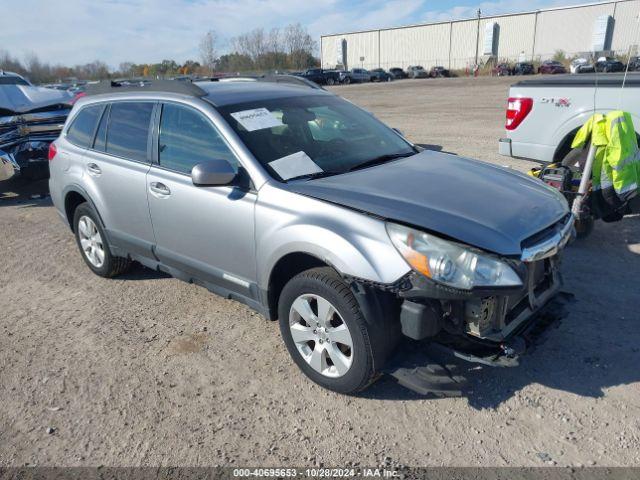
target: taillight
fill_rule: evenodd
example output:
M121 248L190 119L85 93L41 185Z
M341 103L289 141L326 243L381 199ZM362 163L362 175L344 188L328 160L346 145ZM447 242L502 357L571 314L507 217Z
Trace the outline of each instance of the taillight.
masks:
M506 121L505 128L508 130L513 130L517 128L530 112L532 110L533 102L533 98L520 98L512 97L508 99L508 104L506 112Z
M50 143L48 151L48 160L51 161L53 160L57 153L57 148L55 144L54 142Z
M69 102L70 105L74 105L79 99L87 95L86 94L85 92L80 92L76 94Z

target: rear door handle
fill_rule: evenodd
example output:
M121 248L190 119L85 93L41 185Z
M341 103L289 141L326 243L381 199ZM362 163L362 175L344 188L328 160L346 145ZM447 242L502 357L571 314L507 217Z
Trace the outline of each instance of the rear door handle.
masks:
M150 191L158 196L169 196L171 193L170 189L167 186L160 182L151 182L150 185Z
M94 163L91 163L87 164L87 169L89 172L90 173L94 175L100 175L102 172L99 166Z

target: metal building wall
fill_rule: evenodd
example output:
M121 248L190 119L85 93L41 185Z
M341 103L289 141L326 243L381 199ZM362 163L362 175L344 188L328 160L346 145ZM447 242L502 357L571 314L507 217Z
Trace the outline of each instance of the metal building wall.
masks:
M640 12L640 0L625 2L620 2L616 4L615 9L613 33L611 49L617 52L628 52L629 46L635 46L636 51L631 54L638 54L638 47L640 30L638 20L638 15Z
M535 21L536 13L531 13L498 17L481 18L480 27L481 37L486 24L496 22L499 26L499 38L497 56L498 59L511 60L517 60L522 52L529 60L533 52L534 44ZM480 43L482 47L482 36Z
M475 62L477 40L479 45L479 59L483 62L482 49L485 25L495 22L499 25L498 60L517 61L522 52L527 59L544 60L552 57L557 50L562 50L569 56L591 51L595 21L602 14L614 16L613 32L611 48L619 54L626 54L630 45L637 44L638 24L637 17L640 12L640 0L619 0L613 2L482 18L480 22L474 19L325 36L321 38L323 68L333 68L337 64L337 42L341 39L346 39L349 68L363 66L370 69L380 67L386 68L397 67L405 68L410 65L423 65L426 69L439 64L452 69L470 68ZM360 62L359 57L365 57L365 62Z
M379 30L364 32L323 37L321 42L322 44L322 66L325 68L333 68L337 65L338 48L338 44L342 39L346 40L347 50L346 55L348 68L361 68L372 69L378 67L379 59ZM364 56L364 61L359 60Z
M452 27L450 51L450 60L449 64L451 68L455 69L468 67L475 60L476 50L476 44L478 24L477 20L469 20L467 21L458 21L452 23ZM482 32L480 42L482 41Z
M556 51L560 49L569 54L576 54L590 51L592 47L592 38L595 21L600 15L614 15L614 3L579 7L559 10L541 11L538 15L538 22L536 38L535 56L543 60L552 57Z
M426 68L433 65L446 65L448 61L449 51L450 23L387 30L381 30L380 35L380 66L386 69L394 67L406 68L411 65L422 65Z

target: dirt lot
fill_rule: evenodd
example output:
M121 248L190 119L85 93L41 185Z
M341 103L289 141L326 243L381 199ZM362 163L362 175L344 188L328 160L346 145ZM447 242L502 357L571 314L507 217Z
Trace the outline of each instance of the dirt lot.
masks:
M0 186L0 465L190 465L329 466L393 464L416 465L640 465L640 286L640 220L636 216L614 225L597 224L596 232L586 241L572 245L564 258L566 289L577 296L571 313L518 369L476 369L470 378L473 391L461 399L424 399L384 378L359 398L335 395L310 384L290 361L276 326L240 304L217 297L204 290L138 267L117 281L95 277L84 265L70 233L57 216L48 199L31 199L30 194L46 191L46 183L27 186L14 180ZM512 162L497 155L497 143L502 127L508 79L443 79L343 87L335 90L401 130L413 141L447 151L525 169L528 162Z

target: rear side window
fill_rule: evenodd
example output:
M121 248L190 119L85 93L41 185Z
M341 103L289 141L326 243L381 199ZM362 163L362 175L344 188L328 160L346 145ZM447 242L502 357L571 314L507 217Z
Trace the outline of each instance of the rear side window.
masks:
M213 160L226 160L237 170L238 163L236 158L212 124L205 116L193 109L168 103L163 105L160 123L159 142L159 165L165 168L186 174L190 174L193 167L198 164Z
M103 105L93 105L82 108L73 121L67 132L66 138L73 144L87 149L92 143L96 127L101 113L103 109Z
M121 157L142 162L148 161L147 152L148 136L154 104L149 102L119 102L111 104L106 145L106 152Z

